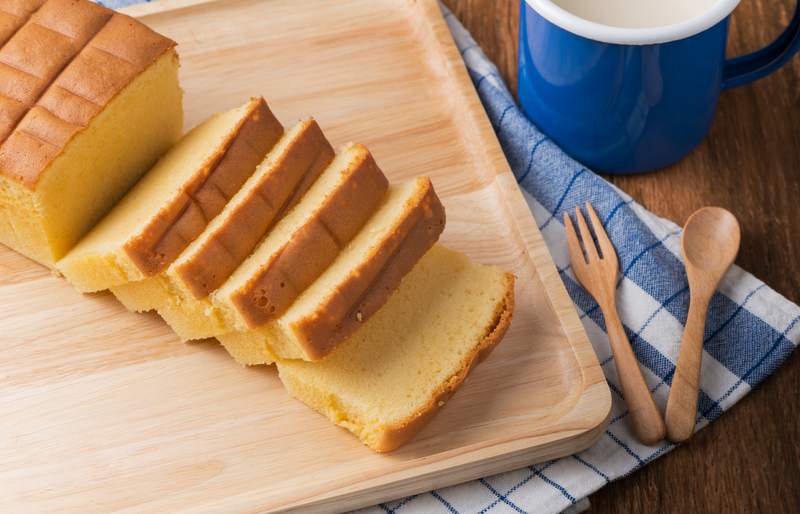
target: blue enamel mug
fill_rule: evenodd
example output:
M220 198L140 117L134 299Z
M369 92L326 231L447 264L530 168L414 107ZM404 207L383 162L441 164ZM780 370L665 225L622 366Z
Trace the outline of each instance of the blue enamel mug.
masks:
M727 60L725 56L729 17L740 0L527 0L521 0L518 73L518 100L523 111L546 135L580 163L595 171L620 174L640 173L665 167L685 157L701 143L711 129L721 91L749 83L770 74L788 61L800 48L800 8L796 8L789 26L772 44L757 52Z

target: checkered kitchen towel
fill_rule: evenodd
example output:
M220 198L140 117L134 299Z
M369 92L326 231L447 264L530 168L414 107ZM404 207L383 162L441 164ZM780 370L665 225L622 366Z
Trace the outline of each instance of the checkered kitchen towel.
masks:
M503 148L592 343L613 394L611 424L602 438L591 448L579 454L361 510L357 514L480 514L580 512L588 507L587 496L612 480L625 476L675 447L667 442L650 448L640 444L633 433L619 386L601 312L591 297L579 286L571 269L562 221L564 211L590 200L600 217L618 253L622 275L617 294L620 317L661 412L665 408L689 304L689 291L680 251L681 230L675 224L652 215L619 190L571 159L534 127L517 108L497 70L454 17L445 10L445 16ZM739 268L732 267L712 301L706 328L697 429L701 428L728 409L771 372L792 352L800 339L800 309ZM145 0L108 0L99 2L114 9L141 2Z
M442 9L503 149L591 341L612 392L613 404L609 429L593 447L575 455L365 509L358 514L446 514L557 513L567 509L576 513L589 507L586 497L611 481L628 475L676 446L665 441L650 448L639 443L633 431L622 395L600 308L578 284L570 265L562 213L588 201L593 205L618 253L622 278L618 285L617 304L621 320L661 413L665 410L689 305L689 288L681 256L681 228L671 222L654 216L608 182L574 161L539 131L518 109L498 72L452 14ZM728 273L710 305L705 336L696 431L728 409L784 361L800 341L800 308L793 304L735 265Z

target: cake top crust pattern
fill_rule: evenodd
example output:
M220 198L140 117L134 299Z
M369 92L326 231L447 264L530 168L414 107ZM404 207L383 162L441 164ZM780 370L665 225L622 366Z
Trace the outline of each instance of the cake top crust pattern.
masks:
M88 0L37 0L7 1L0 1L0 138L0 174L19 183L30 190L34 190L41 174L77 132L86 127L91 119L122 89L166 50L175 46L175 42L158 34L133 18L113 11Z

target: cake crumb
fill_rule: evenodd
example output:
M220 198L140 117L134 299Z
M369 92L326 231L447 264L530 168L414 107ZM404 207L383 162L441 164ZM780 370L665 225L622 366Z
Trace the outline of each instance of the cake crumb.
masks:
M439 401L438 404L439 407L442 407L444 405L444 401Z

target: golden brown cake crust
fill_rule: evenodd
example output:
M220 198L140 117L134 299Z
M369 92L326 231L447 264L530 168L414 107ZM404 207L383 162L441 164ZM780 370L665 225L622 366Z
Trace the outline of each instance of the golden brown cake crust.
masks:
M43 5L46 0L27 0L23 1L17 0L0 0L0 11L16 18L21 19L20 25L26 21L30 16L33 13Z
M258 328L282 314L311 283L322 274L343 247L354 235L383 199L388 189L388 181L366 148L358 144L362 158L341 186L331 193L311 221L296 231L289 242L245 284L230 294L230 300L250 328Z
M120 91L168 49L176 46L175 42L158 34L134 19L106 8L88 0L50 0L46 2L28 0L21 2L0 2L0 41L4 41L0 54L0 108L4 109L0 121L0 173L33 191L42 172L76 134Z
M215 231L192 258L175 266L174 271L180 277L196 300L202 299L218 288L246 258L264 234L287 212L293 207L311 186L318 175L334 158L335 152L314 119L306 123L298 135L285 150L284 157L231 213L228 222Z
M184 188L180 195L161 209L140 233L126 242L123 248L135 266L147 277L151 277L165 270L195 238L201 234L210 220L218 214L246 181L267 153L280 138L284 128L271 112L263 98L252 100L247 113L217 152Z
M386 303L389 297L399 286L402 279L408 274L427 251L436 243L444 228L446 219L445 210L428 177L422 177L416 180L422 181L424 185L420 195L412 200L416 203L408 207L411 211L410 215L405 217L393 233L381 243L373 258L349 275L346 281L329 296L325 306L312 317L304 318L292 326L309 360L321 360L329 355L353 334ZM365 290L365 281L370 285Z
M515 303L514 290L514 275L505 272L509 285L505 296L504 307L497 319L494 328L465 360L462 369L448 381L442 389L414 416L386 429L378 442L369 446L374 450L380 452L392 451L408 441L430 422L442 408L453 396L476 366L485 360L502 339L506 333L512 321Z

